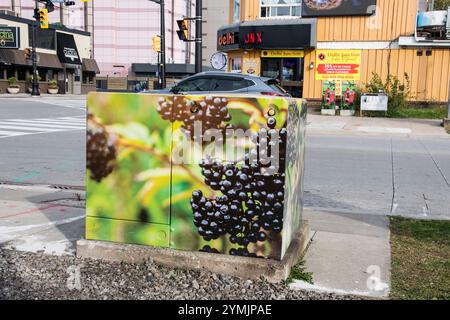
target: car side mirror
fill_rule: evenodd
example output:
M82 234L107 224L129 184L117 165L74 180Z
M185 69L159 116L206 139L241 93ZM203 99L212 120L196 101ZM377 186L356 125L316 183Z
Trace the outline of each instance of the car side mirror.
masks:
M170 91L171 93L178 94L181 90L181 88L177 86L175 86L171 88Z

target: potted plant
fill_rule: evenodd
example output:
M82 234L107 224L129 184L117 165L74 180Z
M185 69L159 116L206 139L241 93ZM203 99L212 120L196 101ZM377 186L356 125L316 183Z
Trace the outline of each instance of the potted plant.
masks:
M27 79L29 83L28 92L30 93L32 92L33 76L34 75L29 75L27 78ZM38 82L42 80L42 79L38 74ZM39 94L40 92L40 87L39 89Z
M8 93L12 94L16 94L19 93L20 89L20 88L17 84L17 79L16 77L12 77L8 79L9 87L7 89Z
M59 88L56 80L52 79L54 80L49 81L48 89L48 93L53 95L58 93L59 92Z

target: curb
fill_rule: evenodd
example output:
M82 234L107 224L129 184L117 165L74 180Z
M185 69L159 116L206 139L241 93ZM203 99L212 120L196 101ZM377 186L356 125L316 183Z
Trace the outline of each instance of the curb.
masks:
M305 251L310 240L310 227L308 222L304 221L301 229L292 242L282 261L229 256L227 255L212 254L200 252L188 252L168 249L126 244L119 244L99 241L81 240L77 241L77 257L84 259L94 259L112 262L122 262L143 264L150 260L162 265L175 268L194 270L202 270L246 279L255 280L265 279L270 283L279 283L285 280L289 277L292 267L296 264Z

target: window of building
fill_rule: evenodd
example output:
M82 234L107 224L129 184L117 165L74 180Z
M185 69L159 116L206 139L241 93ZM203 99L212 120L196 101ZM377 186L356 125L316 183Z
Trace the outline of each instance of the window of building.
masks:
M5 69L2 67L0 67L0 79L5 79Z
M15 69L12 67L8 67L6 68L7 70L7 79L11 78L12 77L16 77Z
M27 75L27 70L25 69L18 69L18 73L17 71L18 76L18 80L21 81L26 81Z
M261 18L282 17L301 17L301 12L302 0L261 0Z
M39 48L51 50L56 50L56 31L52 29L36 29L36 46ZM29 45L32 46L33 32L33 28L29 27Z
M45 81L43 82L47 81L47 70L39 69L38 68L38 72L40 79L40 81Z
M231 58L230 63L231 61L231 72L240 73L242 72L242 61L241 57L234 57L236 58Z
M233 22L235 22L235 23L240 21L241 5L241 1L239 0L234 0L233 13Z

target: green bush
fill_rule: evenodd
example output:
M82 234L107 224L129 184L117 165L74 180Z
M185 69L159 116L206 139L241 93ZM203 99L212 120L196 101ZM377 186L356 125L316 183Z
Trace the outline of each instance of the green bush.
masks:
M447 9L450 5L450 0L435 0L434 6L434 10L447 10Z
M54 80L49 81L49 88L52 89L56 89L58 88L58 84L56 80L52 79Z
M8 77L8 82L10 87L17 87L17 78L15 77L10 77L9 79Z
M29 75L27 78L27 81L31 83L33 82L33 75ZM42 79L38 74L38 81L41 81Z
M377 73L372 73L372 77L365 87L365 91L369 93L374 93L385 92L388 96L389 100L388 107L388 115L390 116L397 113L400 110L407 107L407 100L410 94L410 78L408 74L404 72L404 79L402 82L397 76L389 75L384 82L381 78Z

